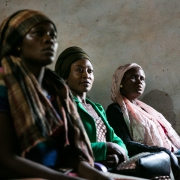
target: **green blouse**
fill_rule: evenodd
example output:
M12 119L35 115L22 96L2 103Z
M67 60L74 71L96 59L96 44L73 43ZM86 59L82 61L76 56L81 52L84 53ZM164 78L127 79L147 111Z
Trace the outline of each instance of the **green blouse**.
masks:
M95 161L102 161L106 159L106 143L104 142L97 142L96 129L96 127L95 122L93 118L87 111L84 107L75 96L74 99L77 105L78 112L84 125L86 131L91 143L91 145L95 159ZM87 98L86 97L86 102L92 106L96 112L101 118L105 125L107 129L107 133L106 140L107 142L111 142L116 143L125 149L126 153L128 154L126 147L122 140L115 134L113 129L109 124L107 120L105 112L102 106L103 105L97 104L99 103L94 103L90 100Z

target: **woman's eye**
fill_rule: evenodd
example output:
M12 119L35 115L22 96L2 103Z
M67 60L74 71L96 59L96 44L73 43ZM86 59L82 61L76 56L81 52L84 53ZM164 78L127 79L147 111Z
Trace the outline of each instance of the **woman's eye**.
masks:
M57 38L57 34L53 32L51 33L50 34L51 38L56 39Z
M141 77L141 81L145 81L145 78L143 77Z
M93 71L92 69L88 69L88 73L90 74L94 72Z
M33 35L34 34L40 36L41 36L45 33L42 31L34 31Z
M76 70L79 72L83 72L83 69L79 68Z

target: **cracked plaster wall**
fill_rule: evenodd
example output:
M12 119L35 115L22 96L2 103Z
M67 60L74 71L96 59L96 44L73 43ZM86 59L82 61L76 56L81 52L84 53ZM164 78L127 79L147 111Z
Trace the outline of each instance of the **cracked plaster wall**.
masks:
M38 10L42 11L50 17L56 23L58 30L58 41L59 43L58 54L67 47L74 45L82 47L91 57L94 68L95 80L93 88L88 95L93 100L102 104L106 110L107 105L111 103L110 96L110 90L112 74L118 66L132 62L136 62L142 66L146 74L146 81L147 85L144 94L141 99L154 107L162 113L172 124L180 135L180 59L180 0L150 0L143 0L73 0L0 0L0 23L6 17L17 10L26 8ZM54 64L49 67L54 69Z

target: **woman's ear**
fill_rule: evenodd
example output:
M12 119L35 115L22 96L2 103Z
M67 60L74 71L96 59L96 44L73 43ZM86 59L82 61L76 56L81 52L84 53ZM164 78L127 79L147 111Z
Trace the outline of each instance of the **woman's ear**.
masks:
M121 80L121 83L119 87L119 90L122 95L123 93L123 82Z
M18 44L15 49L15 54L14 55L19 57L21 53L21 43L18 43Z
M11 54L17 57L20 57L21 48L18 46L13 49L12 50Z

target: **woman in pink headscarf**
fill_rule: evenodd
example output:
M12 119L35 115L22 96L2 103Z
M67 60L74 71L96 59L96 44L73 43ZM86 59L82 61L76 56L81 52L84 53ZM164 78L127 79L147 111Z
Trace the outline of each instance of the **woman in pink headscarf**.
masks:
M115 72L112 79L111 96L113 103L109 105L106 112L108 120L110 124L114 129L116 134L121 138L126 145L130 156L143 152L161 151L162 150L167 152L175 161L177 164L177 160L171 152L176 152L180 147L180 138L179 136L172 127L170 123L166 120L164 116L148 105L137 99L143 94L146 85L145 80L145 74L143 70L139 65L135 63L131 63L123 66L118 67Z

